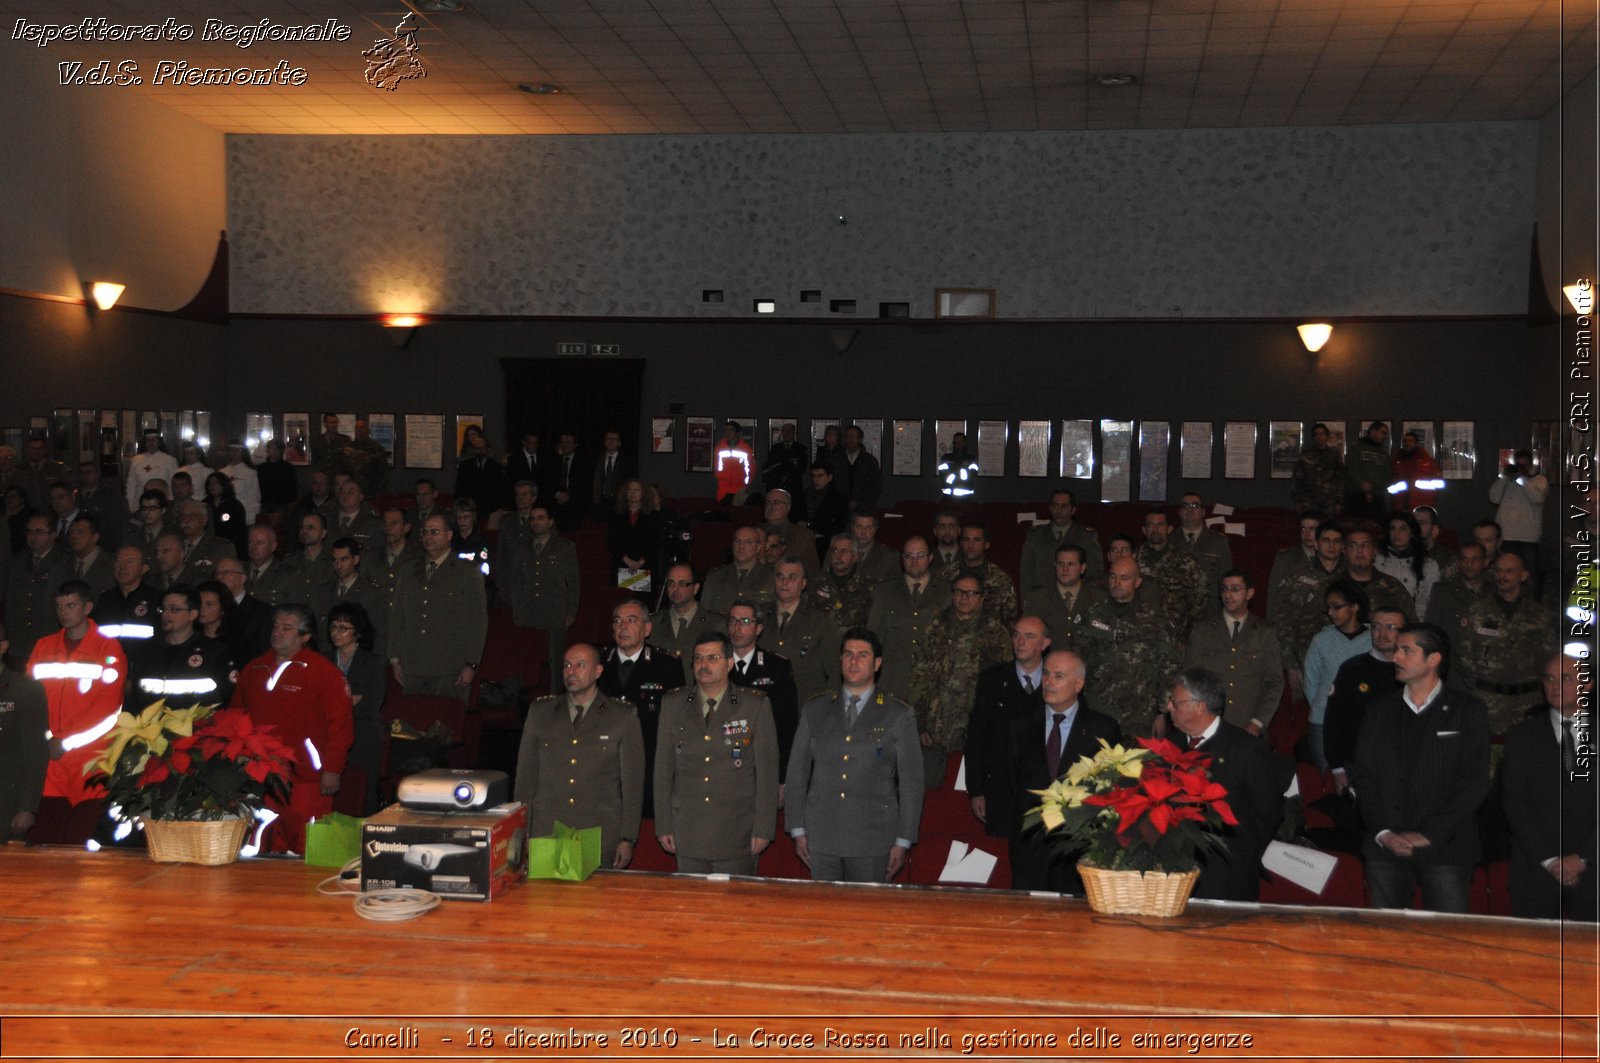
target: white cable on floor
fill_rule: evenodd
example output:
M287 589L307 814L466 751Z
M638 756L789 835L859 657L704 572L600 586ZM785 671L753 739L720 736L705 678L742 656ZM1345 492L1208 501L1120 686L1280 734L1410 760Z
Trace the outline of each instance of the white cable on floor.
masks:
M345 879L345 874L352 871L359 873L360 859L356 858L347 863L338 873L319 882L315 890L323 896L354 896L356 915L371 921L392 922L413 919L440 905L441 897L428 891L415 889L388 889L362 892L359 887L359 879Z

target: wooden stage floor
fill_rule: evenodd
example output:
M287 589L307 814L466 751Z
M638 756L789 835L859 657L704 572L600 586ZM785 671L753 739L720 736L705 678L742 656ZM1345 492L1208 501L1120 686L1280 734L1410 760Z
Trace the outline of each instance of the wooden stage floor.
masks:
M357 918L349 902L314 892L325 871L270 859L217 868L151 864L142 855L8 847L0 852L0 1056L7 1058L709 1058L905 1058L930 1055L1038 1059L1134 1056L1145 1059L1596 1058L1597 950L1595 927L1351 911L1198 904L1177 920L1097 916L1079 901L998 893L601 873L585 883L524 883L492 903L451 902L413 922L380 925Z

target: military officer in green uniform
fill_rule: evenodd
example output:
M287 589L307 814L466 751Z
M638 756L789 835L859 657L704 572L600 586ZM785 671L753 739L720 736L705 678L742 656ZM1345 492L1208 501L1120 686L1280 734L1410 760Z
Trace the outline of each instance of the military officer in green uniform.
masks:
M574 829L601 827L601 858L614 868L626 868L632 860L640 823L645 772L644 748L637 711L628 701L603 695L596 686L603 668L596 647L578 642L565 651L562 672L563 694L535 700L528 711L519 750L514 798L528 806L528 832L534 838L550 834L557 821Z
M690 564L677 564L668 568L663 585L667 606L650 615L651 631L646 643L670 653L679 660L686 684L693 682L692 648L697 638L708 631L726 632L726 615L705 608L695 597L701 585Z
M1087 561L1084 548L1077 544L1064 542L1056 548L1054 574L1049 586L1034 589L1024 594L1024 613L1042 618L1049 629L1052 646L1057 649L1071 649L1077 653L1081 627L1090 608L1108 597L1103 587L1090 584L1087 579Z
M1169 679L1178 669L1176 646L1168 631L1166 616L1137 594L1141 579L1138 564L1130 557L1112 561L1107 572L1107 599L1092 606L1086 613L1074 649L1084 657L1097 711L1115 718L1125 735L1150 735L1154 717L1163 707Z
M1312 445L1302 451L1293 469L1292 504L1297 514L1314 510L1332 516L1338 514L1342 505L1345 482L1344 461L1331 446L1331 435L1326 425L1320 422L1314 425L1312 432Z
M701 606L714 612L726 615L733 602L738 599L754 601L764 609L773 599L773 570L761 560L766 536L760 527L748 526L735 531L732 542L732 562L711 569L705 578L700 596Z
M842 630L865 623L870 605L870 584L858 571L855 541L848 532L840 532L830 539L826 569L810 582L807 595L812 605L829 614L835 625Z
M1522 559L1513 553L1502 553L1490 568L1495 593L1474 604L1458 624L1457 674L1450 678L1482 700L1489 710L1490 734L1502 734L1519 721L1529 708L1541 703L1543 664L1557 647L1558 627L1555 615L1527 594L1529 574Z
M952 584L952 605L927 627L921 652L914 662L910 684L910 699L916 711L918 729L924 752L926 788L937 788L946 774L948 750L963 750L980 673L1011 658L1012 650L1008 626L997 619L985 606L983 585L977 575L962 573Z
M1168 628L1174 638L1181 641L1186 639L1191 625L1205 610L1212 597L1203 568L1188 554L1173 544L1170 523L1164 511L1153 508L1147 511L1142 524L1145 541L1135 555L1143 582L1153 584L1159 589Z
M985 611L997 620L1004 630L1018 616L1018 599L1014 584L1009 575L987 558L989 546L986 528L982 523L969 519L962 522L959 542L961 553L961 561L955 578L966 575L977 577L982 588Z
M426 519L423 530L424 563L402 572L396 593L389 634L390 663L395 679L406 693L454 696L467 700L482 656L487 632L487 600L481 571L451 553L449 523L441 513Z
M1048 523L1034 526L1028 533L1024 543L1021 565L1021 586L1025 601L1030 591L1047 588L1055 581L1056 552L1063 544L1081 547L1085 565L1085 579L1092 584L1101 584L1104 574L1103 553L1094 529L1074 522L1076 508L1074 492L1059 487L1051 494L1048 507L1050 518Z
M807 584L803 559L790 554L774 565L774 600L771 611L771 621L763 628L757 644L763 650L781 654L788 658L793 669L796 689L802 703L814 695L831 688L837 681L839 630L829 613L815 606L804 594Z
M47 698L43 686L21 672L4 667L4 659L11 648L4 627L0 625L0 843L25 835L34 824L45 781L49 755L46 736L49 726Z
M1273 624L1292 699L1301 697L1304 662L1311 640L1328 622L1325 597L1328 584L1344 575L1343 533L1332 520L1323 522L1315 529L1315 559L1310 565L1289 567L1277 588L1278 614Z
M354 438L344 448L345 467L367 498L376 498L388 490L390 462L388 453L383 446L371 437L369 424L366 418L356 417L354 429Z
M709 631L698 636L691 652L696 684L686 692L676 692L664 698L655 762L654 795L656 835L664 851L676 855L679 872L755 875L758 858L774 838L780 787L777 733L767 698L757 690L732 685L732 647L725 632Z
M37 640L59 628L55 606L57 583L52 578L58 565L66 555L56 542L49 517L42 513L28 517L25 527L26 548L12 558L5 600L5 625L11 636L15 661L27 661Z
M1358 526L1346 531L1343 545L1346 577L1361 587L1368 600L1370 609L1385 607L1396 608L1405 614L1408 624L1417 620L1415 597L1398 580L1376 569L1374 563L1377 548L1374 533L1366 526Z
M882 669L877 679L877 687L888 695L902 699L909 698L912 668L926 631L933 622L952 603L949 584L934 579L930 572L931 553L928 542L920 536L911 536L899 556L903 572L900 578L878 583L873 587L866 625L877 637L881 645Z
M557 534L555 519L547 506L535 502L530 511L527 539L517 545L517 557L513 563L516 579L509 589L513 623L520 627L531 627L545 632L548 640L548 656L552 688L559 686L565 651L567 630L575 620L580 604L580 579L576 549L572 541Z

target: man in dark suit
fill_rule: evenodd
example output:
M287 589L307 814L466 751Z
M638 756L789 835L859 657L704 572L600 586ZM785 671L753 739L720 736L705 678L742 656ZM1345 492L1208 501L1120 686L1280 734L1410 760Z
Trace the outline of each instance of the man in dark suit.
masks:
M841 650L841 689L811 697L802 711L790 772L785 776L786 827L794 838L798 855L819 881L889 882L905 865L909 850L916 841L923 803L923 766L914 713L910 706L875 689L875 674L881 662L881 648L871 630L858 626L844 632Z
M591 495L592 513L602 522L606 520L613 508L618 488L628 480L637 478L637 463L622 453L622 441L620 433L608 430L603 437L602 450L593 464Z
M602 651L601 660L603 668L598 683L601 693L607 697L624 699L636 707L644 746L643 819L653 819L653 774L656 743L663 695L684 685L684 673L678 658L645 642L653 629L643 603L630 599L615 606L612 618L613 644Z
M785 422L780 429L779 439L770 445L762 471L762 484L769 491L780 489L785 490L793 498L802 498L810 462L810 455L807 446L797 440L795 426Z
M590 467L586 459L577 453L576 436L569 432L564 432L559 436L555 461L551 475L550 492L541 494L541 498L549 500L559 530L569 534L580 525L589 508L592 488Z
M546 493L551 463L550 457L542 452L540 435L536 432L523 432L520 446L508 455L506 461L507 477L512 484L525 481L530 482L537 488L537 496L542 496Z
M1082 893L1082 885L1076 869L1077 855L1066 853L1047 841L1042 829L1023 830L1023 815L1039 801L1030 791L1045 789L1080 758L1098 753L1101 739L1113 745L1121 741L1121 731L1115 719L1087 708L1079 699L1087 676L1083 659L1071 651L1056 650L1043 656L1038 695L1012 699L1011 707L997 725L997 741L992 754L998 770L984 789L982 815L989 834L1008 837L1013 888ZM998 668L1016 670L1009 664Z
M1512 913L1519 917L1556 919L1564 913L1569 919L1592 922L1597 919L1597 826L1591 682L1573 658L1557 654L1547 663L1542 680L1546 703L1507 732L1500 768L1502 799L1512 838L1510 881Z
M1024 616L1010 627L1014 660L993 666L980 674L968 725L965 749L966 780L970 809L992 837L1011 837L1013 819L1020 825L1021 813L1012 809L1008 733L1014 717L1035 717L1042 702L1043 661L1052 644L1049 628L1040 617ZM991 796L998 814L991 818L989 811Z
M269 650L274 613L273 607L265 601L247 593L247 573L245 562L238 559L224 559L217 564L216 579L227 587L235 602L234 615L228 629L228 640L235 665L253 660ZM387 620L387 608L383 611Z
M1368 707L1359 736L1351 778L1367 833L1362 845L1371 904L1376 908L1407 908L1419 883L1424 908L1455 913L1467 912L1470 879L1481 854L1476 813L1489 789L1489 732L1486 706L1473 695L1447 688L1450 646L1443 629L1426 623L1406 625L1399 634L1395 654L1396 677L1404 689L1374 700Z
M729 680L735 686L758 689L767 696L777 730L780 774L786 769L798 721L799 703L792 668L787 658L775 652L757 649L757 640L763 630L760 607L753 601L742 598L734 601L728 610L726 623L733 654L733 668Z
M1283 815L1282 795L1293 772L1292 764L1280 767L1264 740L1223 719L1227 698L1227 685L1217 674L1201 668L1190 668L1177 675L1166 706L1173 726L1191 750L1199 750L1211 756L1210 777L1227 790L1227 801L1239 823L1224 832L1225 850L1200 852L1201 873L1193 894L1200 898L1255 902L1259 896L1261 857L1275 833Z

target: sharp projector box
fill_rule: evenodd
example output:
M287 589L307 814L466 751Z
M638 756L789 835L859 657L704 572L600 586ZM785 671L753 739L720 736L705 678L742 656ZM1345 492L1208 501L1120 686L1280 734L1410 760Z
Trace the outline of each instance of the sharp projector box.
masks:
M361 879L363 891L399 888L425 889L447 899L489 900L526 876L527 811L523 803L511 802L476 813L420 813L395 804L366 819L362 834Z

